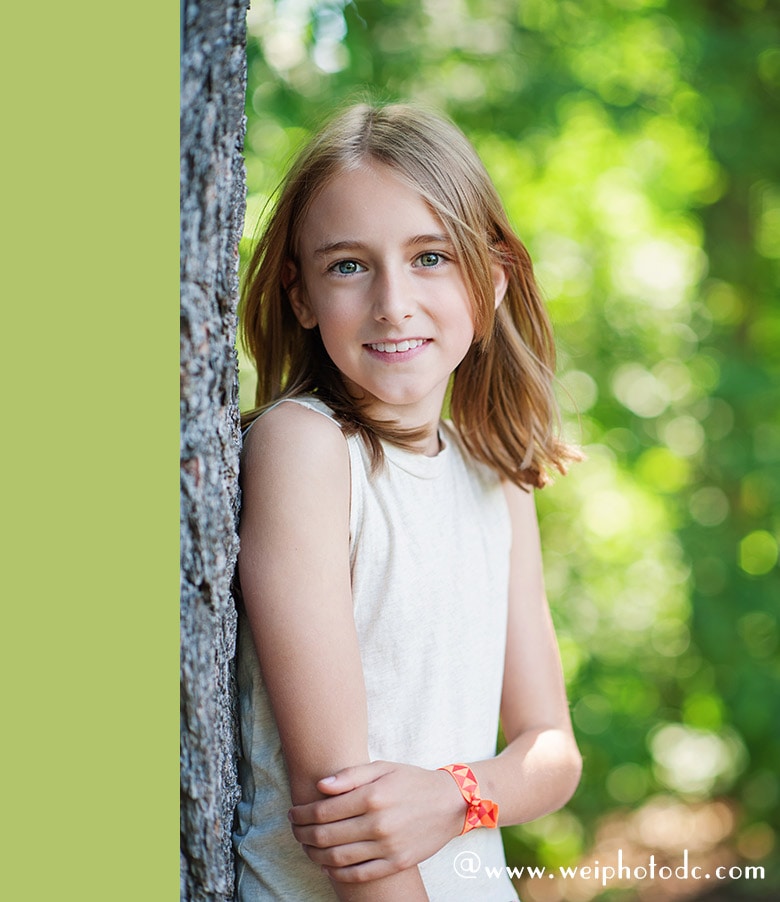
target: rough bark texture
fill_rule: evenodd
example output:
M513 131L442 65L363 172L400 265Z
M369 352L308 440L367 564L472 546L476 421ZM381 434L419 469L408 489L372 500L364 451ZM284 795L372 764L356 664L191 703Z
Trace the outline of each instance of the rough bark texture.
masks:
M235 701L233 670L236 618L229 587L237 553L236 521L239 436L235 341L238 282L238 243L243 225L245 182L241 151L244 137L245 55L245 16L248 0L185 0L182 4L181 185L181 849L181 898L188 901L233 899L234 887L231 829L237 799Z

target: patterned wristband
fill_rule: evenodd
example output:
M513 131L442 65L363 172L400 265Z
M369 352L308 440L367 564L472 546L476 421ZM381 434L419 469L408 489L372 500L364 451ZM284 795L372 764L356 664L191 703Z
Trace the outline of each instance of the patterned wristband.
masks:
M473 772L468 766L461 764L454 764L437 769L449 772L456 782L464 799L468 805L462 835L480 826L494 828L498 827L498 805L489 799L479 798L479 785Z

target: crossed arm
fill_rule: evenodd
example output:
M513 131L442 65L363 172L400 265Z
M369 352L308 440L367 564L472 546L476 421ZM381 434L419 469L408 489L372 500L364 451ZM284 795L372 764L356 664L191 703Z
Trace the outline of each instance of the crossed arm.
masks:
M242 590L283 747L290 778L292 830L310 859L323 867L339 899L354 902L428 899L416 864L435 853L462 830L466 806L450 774L391 762L369 762L365 690L352 610L349 571L349 463L345 442L337 427L318 414L294 404L284 404L265 415L251 430L245 451L240 566ZM557 648L543 587L539 541L532 495L506 487L513 531L507 649L501 712L507 747L495 759L469 763L479 780L482 795L499 803L501 825L529 821L564 804L577 786L581 762L573 739Z

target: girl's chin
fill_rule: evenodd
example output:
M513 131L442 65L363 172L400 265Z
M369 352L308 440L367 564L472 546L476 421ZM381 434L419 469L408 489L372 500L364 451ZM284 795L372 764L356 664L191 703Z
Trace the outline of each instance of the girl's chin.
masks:
M421 384L421 379L410 376L405 377L397 371L392 375L388 375L386 379L366 379L364 384L346 376L341 375L348 392L365 413L377 420L400 420L403 426L411 428L439 420L448 382L448 379L433 385Z
M401 419L405 425L423 424L434 418L438 422L444 398L444 393L421 394L417 392L393 392L366 394L366 399L370 398L365 405L366 410L377 419ZM415 422L406 423L410 420Z

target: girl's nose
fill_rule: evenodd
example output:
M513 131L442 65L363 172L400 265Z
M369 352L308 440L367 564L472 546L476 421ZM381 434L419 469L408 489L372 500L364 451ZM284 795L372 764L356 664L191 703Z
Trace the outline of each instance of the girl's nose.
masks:
M375 320L396 326L413 315L415 304L413 298L412 286L404 279L402 274L389 272L383 272L375 284L374 309Z

